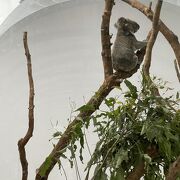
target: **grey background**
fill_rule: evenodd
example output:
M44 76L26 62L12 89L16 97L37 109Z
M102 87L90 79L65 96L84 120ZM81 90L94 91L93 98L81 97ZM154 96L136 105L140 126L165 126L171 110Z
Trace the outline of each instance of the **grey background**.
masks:
M62 132L67 125L72 109L72 104L77 108L90 98L97 89L103 80L103 70L101 56L100 31L101 17L104 6L104 1L96 0L72 0L45 8L21 20L5 32L0 38L0 59L1 63L0 70L0 106L1 118L0 123L1 127L0 136L2 139L0 151L1 160L0 163L0 179L15 180L19 180L21 176L21 170L17 148L17 141L25 132L27 128L28 96L28 84L26 62L22 41L23 32L28 30L29 36L29 45L32 57L34 81L35 81L35 124L34 135L27 147L27 157L29 161L29 180L34 179L35 171L48 154L52 149L52 144L48 141L51 137L54 130L52 123L55 127L57 121L59 122L58 127ZM153 62L151 70L152 74L156 75L170 82L170 86L174 88L173 93L180 89L176 76L173 64L174 55L169 45L160 33L153 52ZM115 5L113 11L110 31L115 35L115 28L112 26L119 17L124 16L137 21L141 27L136 37L141 40L145 39L151 25L150 21L141 13L122 2L118 1ZM164 3L161 15L162 20L167 24L170 29L180 36L180 30L177 17L180 15L179 7ZM75 180L75 171L70 169L69 164L65 163L65 168L67 171L68 179ZM50 176L49 180L65 179L55 168ZM88 134L90 138L90 145L93 150L96 137L92 135L91 129ZM140 71L130 79L137 85L140 77ZM83 179L83 165L80 164L80 172ZM85 153L85 157L89 157L88 153ZM116 91L111 94L121 93Z
M22 0L24 1L18 3L20 4L19 6L17 2L17 4L15 10L13 10L3 22L0 26L0 35L1 35L8 29L19 21L28 16L40 10L50 6L54 5L58 3L69 1L70 0ZM2 8L4 7L0 7L1 9L0 13L1 12L3 12L2 15L4 14L5 17L6 12L7 11L11 11L10 10L12 7L9 6L14 6L15 4L15 0L11 0L13 1L13 5L12 2L10 0L6 0L6 2L3 2L4 3L6 3L7 7L3 9ZM1 2L0 3L1 6L2 4L2 2ZM4 0L0 0L1 1L4 1ZM6 11L5 10L6 8Z

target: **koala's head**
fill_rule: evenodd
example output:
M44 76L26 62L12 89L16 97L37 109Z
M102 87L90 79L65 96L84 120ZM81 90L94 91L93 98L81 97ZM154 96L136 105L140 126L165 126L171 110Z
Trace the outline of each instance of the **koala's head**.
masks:
M121 29L127 32L134 33L138 31L140 27L139 24L136 23L136 22L129 19L127 19L123 17L121 17L121 19L120 17L116 23L115 22L115 26L117 29Z

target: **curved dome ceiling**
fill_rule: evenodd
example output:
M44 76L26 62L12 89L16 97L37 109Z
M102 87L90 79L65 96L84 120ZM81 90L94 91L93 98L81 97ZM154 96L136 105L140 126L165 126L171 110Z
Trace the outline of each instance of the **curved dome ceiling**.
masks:
M0 26L0 36L13 25L15 24L24 18L44 8L46 8L53 5L64 2L69 1L71 0L22 0L17 8L11 13L10 14Z
M55 5L59 3L70 1L76 1L74 0L21 0L19 6L11 13L10 14L0 26L0 36L7 30L12 26L23 19L24 18L40 10L48 7L51 6ZM174 5L180 6L180 0L165 0L165 2L170 3ZM150 0L139 0L142 2L150 2Z

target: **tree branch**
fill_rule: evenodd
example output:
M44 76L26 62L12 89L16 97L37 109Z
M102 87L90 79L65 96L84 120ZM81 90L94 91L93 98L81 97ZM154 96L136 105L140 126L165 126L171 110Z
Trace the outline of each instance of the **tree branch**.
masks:
M162 1L160 0L158 0L157 5L156 3L155 13L153 19L152 25L152 29L149 34L147 38L148 39L148 43L146 49L145 60L144 58L143 72L144 72L147 77L148 75L150 82L151 80L149 76L149 71L151 64L152 51L155 41L156 41L159 29L159 21L160 13L162 5ZM127 180L138 180L144 175L145 171L145 163L143 159L133 170L129 175L128 174ZM154 153L154 148L151 149L148 154L152 156L152 150ZM156 95L160 95L158 90L156 87L155 90ZM150 7L147 9L151 10L151 4Z
M20 159L21 164L22 168L22 180L27 180L28 174L28 163L26 158L26 154L25 147L28 142L33 135L34 125L34 84L32 74L31 56L29 51L27 39L27 32L24 32L24 36L23 38L25 53L27 60L28 75L29 83L29 110L28 114L29 124L28 129L26 134L23 138L18 141L18 147Z
M149 76L149 71L151 64L152 51L155 41L156 41L159 30L159 21L160 13L162 5L163 0L158 0L157 5L156 3L155 13L153 18L152 27L151 34L147 45L145 57L144 62L143 70L145 74Z
M140 65L136 65L138 66L133 70L132 71L127 73L123 72L118 72L118 74L115 73L115 74L108 77L101 86L98 91L94 94L86 105L92 107L92 109L88 111L82 112L80 112L77 116L67 128L52 151L42 164L37 171L36 178L34 179L39 180L47 180L49 175L49 174L61 156L61 152L60 154L59 152L67 147L71 141L73 137L73 133L74 129L78 123L82 122L82 120L85 122L88 116L89 117L98 109L102 102L115 86L119 86L119 79L124 79L129 77L133 75L139 69ZM136 53L136 54L141 62L143 61L144 56L146 49L144 48L140 50Z
M160 31L164 36L167 40L171 46L175 54L178 64L179 68L180 68L180 45L177 35L174 34L160 19L159 24L159 29ZM146 16L152 21L153 19L153 15L154 15L153 11L143 4L137 0L123 0L121 1L125 2L130 5L134 8L138 9L141 12Z
M177 76L177 77L179 81L180 84L180 70L178 68L177 62L175 58L174 63L175 69Z
M178 175L180 176L180 156L179 156L176 161L171 164L167 175L166 178L166 180L177 180L175 179L179 176Z
M111 14L112 8L114 4L114 0L105 0L105 7L104 12L102 16L101 31L101 38L102 50L102 54L101 52L103 62L104 70L104 77L105 79L114 73L113 72L111 57L111 43L110 41L111 37L109 33L109 27Z
M43 163L37 171L36 180L47 180L49 174L57 162L61 155L59 152L68 146L68 145L71 141L73 137L74 132L73 134L74 129L78 123L81 123L81 120L85 121L87 117L89 117L95 110L99 108L100 105L104 99L109 93L113 88L113 85L115 78L116 77L112 76L106 81L104 81L104 82L97 92L95 94L89 101L86 105L92 107L92 109L88 111L84 112L80 112L79 114L69 125L62 136L60 138L57 144L52 151L48 157ZM48 159L50 163L48 164L47 165L47 161Z

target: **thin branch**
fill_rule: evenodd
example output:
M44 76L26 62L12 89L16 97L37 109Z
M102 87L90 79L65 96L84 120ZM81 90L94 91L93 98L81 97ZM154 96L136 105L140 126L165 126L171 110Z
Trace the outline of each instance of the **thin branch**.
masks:
M175 68L177 76L177 77L179 81L180 84L180 70L178 68L177 62L175 58L174 63Z
M102 54L101 52L103 62L104 70L104 77L105 79L111 75L113 74L112 64L111 57L111 44L110 39L111 41L111 35L109 34L109 30L110 20L112 8L114 4L114 0L105 0L105 7L104 12L102 16L101 31L101 38L102 50Z
M155 11L152 24L152 28L150 38L147 45L145 57L144 63L143 70L145 74L145 75L149 75L149 71L151 64L152 51L155 41L156 41L159 30L159 21L160 13L162 5L163 0L158 0L157 4L156 5Z
M167 175L166 178L166 180L177 180L175 179L179 176L177 175L180 175L180 156L179 156L176 161L171 164Z
M150 1L149 5L148 9L149 8L150 11L152 8L152 1Z
M88 151L90 156L91 156L92 159L92 154L90 148L86 134L86 130L84 126L84 137L87 148Z
M145 56L143 68L144 73L149 76L149 71L151 64L152 51L155 41L156 41L159 30L159 18L162 5L162 1L160 0L158 0L157 5L156 3L155 13L153 19L152 25L152 29L149 33L147 38L148 44L147 44ZM145 171L145 163L143 159L133 170L128 176L126 179L129 180L138 180L144 175ZM157 150L154 151L154 146L152 149L152 146L148 152L148 154L153 158L156 153L154 154ZM154 93L158 96L160 95L158 89L156 88L154 88ZM151 9L152 3L150 3L148 10L151 11ZM151 80L150 77L149 80Z
M67 175L65 169L61 163L61 165L62 169L64 173L65 179L68 180Z
M180 45L177 35L174 34L160 19L159 24L159 29L160 31L164 36L167 40L171 46L175 54L178 64L179 68L180 68ZM154 15L153 11L152 11L146 6L137 0L123 0L121 1L125 2L130 5L134 8L138 9L141 12L148 18L152 21L153 21L153 17Z
M26 134L23 138L18 141L18 147L20 159L21 164L22 168L22 180L27 180L28 174L28 163L26 157L26 152L25 147L27 143L28 143L30 139L33 135L34 125L34 84L32 74L31 56L29 51L27 39L27 32L24 32L24 36L23 38L25 53L27 60L28 75L29 83L29 109L28 116L29 122L28 129Z

